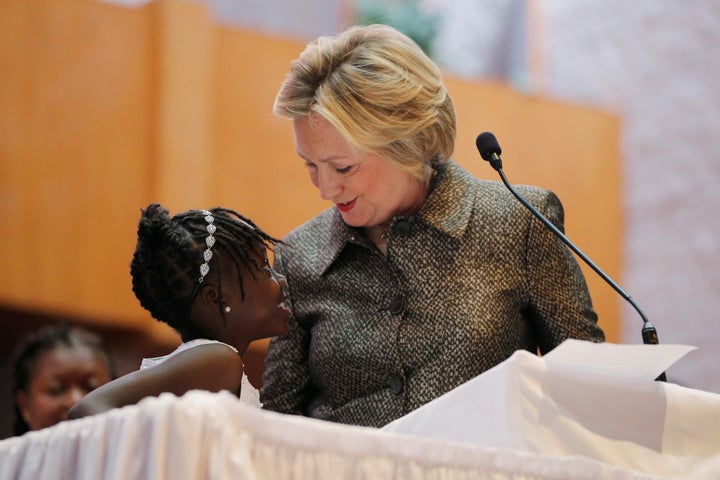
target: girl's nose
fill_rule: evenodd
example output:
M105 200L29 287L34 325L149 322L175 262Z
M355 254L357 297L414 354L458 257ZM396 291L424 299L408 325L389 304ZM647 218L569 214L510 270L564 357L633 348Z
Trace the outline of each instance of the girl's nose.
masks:
M287 284L286 277L278 272L274 269L271 269L272 275L279 287L281 292L282 292L284 297L288 296L287 288Z
M286 277L278 272L273 268L272 270L271 268L272 275L281 287L281 288L285 288L286 284L287 284L286 279Z

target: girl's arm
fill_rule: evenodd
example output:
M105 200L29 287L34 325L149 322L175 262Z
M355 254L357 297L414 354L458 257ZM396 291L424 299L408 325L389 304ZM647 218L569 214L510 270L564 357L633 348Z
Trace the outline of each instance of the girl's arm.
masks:
M74 405L69 412L68 418L73 419L96 414L115 408L137 403L145 397L158 396L162 393L167 392L180 396L190 390L198 389L216 392L227 390L238 396L243 373L243 365L241 357L225 345L217 344L208 344L195 347L177 354L156 366L133 372L110 382L89 393Z

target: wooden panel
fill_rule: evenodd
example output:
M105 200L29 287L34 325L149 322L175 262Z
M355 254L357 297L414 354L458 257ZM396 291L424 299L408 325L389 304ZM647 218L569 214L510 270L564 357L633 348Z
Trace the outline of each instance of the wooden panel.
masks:
M502 147L503 169L511 184L533 184L552 190L561 198L565 211L565 232L569 239L618 284L621 280L623 227L621 210L622 200L619 144L620 122L618 117L595 109L562 103L535 96L521 95L504 85L489 83L477 84L450 77L446 81L455 102L458 118L458 139L454 158L478 177L499 180L499 174L479 156L474 140L482 131L493 131ZM620 334L620 313L621 297L580 259L600 322L609 340L618 342Z
M161 0L140 8L123 8L86 0L5 0L0 7L0 193L5 215L0 243L0 260L4 268L0 303L13 307L70 314L98 323L140 330L170 344L176 340L170 330L151 319L132 296L128 267L135 242L135 232L140 207L157 200L175 212L193 207L229 206L249 215L272 235L281 236L327 206L312 187L294 150L291 124L272 115L272 101L287 69L304 45L292 40L274 38L217 24L198 2ZM566 207L567 234L617 281L621 266L622 219L618 145L619 119L605 113L518 93L503 85L448 78L447 83L457 106L460 130L455 158L477 176L496 179L496 173L478 156L473 142L480 131L493 130L502 144L505 170L511 182L536 184L556 191ZM618 340L619 298L592 273L586 275L608 339Z
M139 203L149 196L148 174L152 136L151 57L152 17L147 10L132 10L83 1L5 0L0 8L0 62L3 72L0 78L0 144L2 148L2 175L0 181L5 228L0 236L0 258L4 271L0 302L34 309L60 311L95 319L109 319L135 325L141 320L129 284L128 267L133 246Z

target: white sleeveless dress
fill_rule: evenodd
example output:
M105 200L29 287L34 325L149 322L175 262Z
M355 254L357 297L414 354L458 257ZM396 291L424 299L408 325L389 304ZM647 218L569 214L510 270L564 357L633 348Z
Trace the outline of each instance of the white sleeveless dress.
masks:
M216 340L202 339L197 339L183 343L172 352L163 356L148 358L143 358L140 369L150 368L159 364L171 357L181 352L200 345L213 344L219 344L224 345L231 349L236 353L238 353L236 348L228 344ZM243 372L241 383L241 387L240 400L252 406L260 407L259 392L249 381L247 377Z

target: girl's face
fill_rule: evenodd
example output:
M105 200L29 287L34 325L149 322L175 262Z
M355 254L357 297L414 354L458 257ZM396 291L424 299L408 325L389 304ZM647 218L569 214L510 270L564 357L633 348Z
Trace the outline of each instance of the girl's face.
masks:
M27 390L17 392L17 402L23 417L31 430L37 430L54 425L66 419L69 409L81 398L89 392L111 380L111 375L102 357L90 347L80 345L78 346L59 346L47 352L37 360L30 373L31 378Z
M293 120L297 153L305 161L311 181L315 187L319 189L321 198L332 201L340 212L346 224L357 227L373 227L386 222L396 215L411 215L418 211L424 200L427 189L425 185L412 175L391 165L381 157L371 154L360 152L353 148L331 124L318 114L313 114Z
M243 277L244 299L241 299L241 292L236 278L223 285L228 285L229 290L222 293L227 305L232 309L225 315L229 324L233 322L236 338L244 339L248 343L256 340L285 334L288 329L288 319L291 311L284 306L285 296L284 291L286 284L285 277L276 272L269 264L265 249L257 252L254 257L262 269L258 271L253 268L243 271Z

